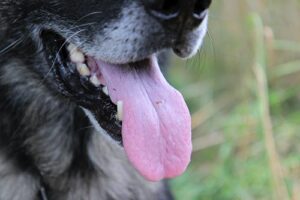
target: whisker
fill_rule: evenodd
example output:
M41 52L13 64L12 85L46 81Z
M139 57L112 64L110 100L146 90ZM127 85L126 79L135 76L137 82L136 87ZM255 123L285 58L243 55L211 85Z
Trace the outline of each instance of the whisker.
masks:
M84 24L83 24L76 26L73 27L69 30L72 30L84 27L89 26L96 24L96 22L92 22Z
M93 15L99 14L103 14L102 13L101 11L95 11L97 12L92 12L78 19L77 22L79 22L84 19Z
M61 46L56 54L56 56L49 70L45 76L44 77L40 84L40 85L43 84L46 79L47 78L54 67L55 63L57 60L59 56L59 54L64 46L64 45L70 41L70 39L74 37L85 30L80 30L76 32L66 39L65 41Z
M214 40L212 34L211 35L209 28L207 34L208 35L210 43L212 47L213 55L213 57L216 58L216 52L214 44ZM213 59L215 60L217 59Z
M19 44L24 40L24 37L22 37L18 39L11 43L7 46L5 47L1 50L0 51L0 55L4 54L5 53L11 49L12 48L13 48Z

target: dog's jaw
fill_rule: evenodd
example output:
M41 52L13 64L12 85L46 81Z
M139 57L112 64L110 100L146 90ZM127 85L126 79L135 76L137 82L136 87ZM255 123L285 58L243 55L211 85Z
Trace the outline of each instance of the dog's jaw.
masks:
M32 24L26 25L29 29L34 30L33 37L35 41L44 41L39 43L41 52L45 52L46 46L51 51L44 54L44 58L48 59L49 69L54 74L50 77L43 73L42 76L46 76L49 82L54 81L57 85L58 92L91 112L87 114L96 128L102 132L101 128L105 129L108 134L112 133L110 123L107 127L102 126L111 119L115 119L117 101L110 102L106 94L98 92L101 82L95 78L87 78L97 87L87 93L84 86L81 81L82 77L77 74L74 69L74 64L70 63L63 59L66 54L64 53L59 57L61 51L68 43L72 43L88 57L97 61L97 65L105 65L109 68L115 67L134 66L139 62L150 57L154 57L157 52L167 49L174 49L179 56L184 57L189 57L195 54L200 46L207 30L207 12L201 26L179 31L168 29L162 25L159 21L149 15L144 8L144 6L136 1L123 4L119 14L105 24L87 20L85 22L92 25L80 24L86 28L82 28L80 25L74 26L78 21L73 21L72 15L65 14L61 16L60 12L56 13L47 13L48 17L44 21L41 17ZM182 144L187 150L182 150L184 162L181 163L180 169L174 169L173 172L167 172L166 168L170 168L171 164L161 161L161 172L155 174L151 177L150 172L141 172L152 180L159 180L163 178L169 178L182 173L190 159L191 148L190 133L190 128L184 125L168 136L161 134L163 128L170 128L170 124L175 124L175 117L168 123L162 119L163 123L156 119L150 117L150 121L159 126L155 132L165 136L160 140L168 144L172 142L172 152L175 156L175 146ZM158 98L159 102L165 102L165 97L169 103L160 114L164 117L156 117L165 119L167 114L171 114L175 116L181 113L182 121L189 125L190 118L182 97L176 92L171 93L170 88L161 77L159 68L152 64L152 70L155 69L156 77L149 74L144 75L145 80L149 81L148 85L140 79L138 79L139 83L147 92L151 91L152 95L156 97L151 88L161 89L153 83L158 80L166 91L165 93L160 90L162 99ZM151 155L148 158L148 163L144 162L142 168L135 158L135 154L130 150L131 159L139 170L147 170L145 166L152 160L160 160ZM177 134L177 130L184 133L184 137L180 138L181 142L173 143L171 138L176 138ZM126 90L130 89L129 82L133 82L132 75L128 75L124 83L128 83ZM31 18L44 15L44 11L38 10L32 14ZM181 109L176 113L173 99L177 99ZM49 31L60 37L50 37L48 33L44 38L43 33ZM152 136L148 128L139 128L140 132L146 131L148 136ZM167 152L161 160L168 158L169 148L163 149L163 153ZM126 138L126 144L130 143L127 148L132 148L133 144ZM154 101L149 94L148 101L149 105ZM149 150L147 153L152 153L159 157L158 153ZM51 39L58 48L52 48ZM128 101L126 106L132 108L131 102ZM133 110L139 115L142 113L138 110ZM106 8L102 8L101 17ZM108 73L107 77L113 77L111 73ZM174 109L169 109L168 105L172 105ZM69 17L70 20L65 21L65 17ZM174 98L168 99L166 94ZM139 141L145 140L138 136ZM133 123L127 116L128 122ZM140 93L136 93L138 97L141 97ZM108 107L105 105L109 105L109 109L102 111ZM119 126L115 129L119 133ZM144 149L141 143L139 148ZM136 73L136 67L132 73ZM147 127L143 121L143 127ZM138 130L133 127L132 131ZM48 71L45 67L43 71ZM124 93L120 96L124 97ZM146 108L150 108L147 104ZM142 157L141 154L136 154ZM127 128L125 132L129 131Z

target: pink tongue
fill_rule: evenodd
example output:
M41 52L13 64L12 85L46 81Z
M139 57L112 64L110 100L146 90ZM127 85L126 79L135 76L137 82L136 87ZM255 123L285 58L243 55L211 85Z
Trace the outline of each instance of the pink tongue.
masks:
M158 66L156 58L152 57L150 66L144 66L140 69L133 68L125 70L126 66L118 66L105 63L101 61L97 61L109 90L111 98L114 103L121 101L123 102L123 117L122 130L123 142L125 150L129 159L137 170L146 178L151 181L158 181L164 178L171 178L179 175L183 173L190 161L192 147L191 140L191 121L189 111L181 94L169 85L163 76Z

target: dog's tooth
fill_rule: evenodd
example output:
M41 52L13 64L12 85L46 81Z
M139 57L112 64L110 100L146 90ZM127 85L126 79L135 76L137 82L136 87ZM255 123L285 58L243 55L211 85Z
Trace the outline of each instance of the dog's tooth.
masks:
M96 74L95 74L91 76L90 81L95 87L98 87L102 84L101 83Z
M68 43L67 49L70 53L74 51L78 51L77 47L73 44L71 42L69 45Z
M70 52L70 60L75 63L84 63L85 59L84 54L81 52L77 50L75 51Z
M107 95L108 97L109 95L109 93L107 85L106 87L105 85L102 89L103 93Z
M117 113L116 118L120 121L124 120L123 119L123 102L122 101L118 101L117 104Z
M78 71L81 76L90 76L91 74L91 73L87 65L83 63L77 63L76 66Z

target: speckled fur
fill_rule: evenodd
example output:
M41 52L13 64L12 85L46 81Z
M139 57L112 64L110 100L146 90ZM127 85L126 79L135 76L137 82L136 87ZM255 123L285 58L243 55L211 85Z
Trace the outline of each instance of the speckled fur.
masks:
M97 132L82 109L74 103L60 94L54 83L54 77L43 53L43 47L39 34L42 29L52 29L79 46L86 52L103 60L123 63L143 58L151 53L169 48L173 40L173 36L166 38L170 33L163 30L160 24L148 16L144 11L140 0L105 0L97 1L87 0L83 1L63 0L1 0L0 5L0 200L40 200L39 192L42 186L46 189L48 200L171 200L172 198L165 182L151 183L145 180L137 173L129 163L122 148ZM188 46L183 46L188 54L196 53L203 38L207 27L201 27L194 30L190 30L185 39Z

